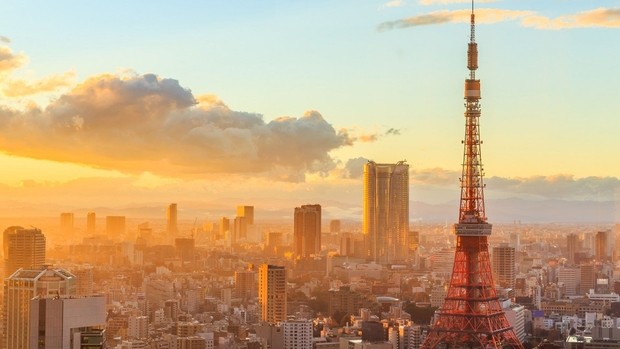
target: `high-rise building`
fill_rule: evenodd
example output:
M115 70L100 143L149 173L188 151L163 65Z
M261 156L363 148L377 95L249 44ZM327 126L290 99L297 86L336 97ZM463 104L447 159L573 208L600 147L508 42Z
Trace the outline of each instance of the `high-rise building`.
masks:
M54 296L75 295L75 276L67 271L62 269L45 268L37 269L22 269L20 268L4 281L4 298L5 310L3 316L4 326L5 332L4 337L4 348L19 349L30 349L30 300L36 296L46 297L47 296Z
M178 233L177 211L177 204L175 203L171 203L167 208L167 233L171 236L176 236Z
M128 321L128 326L127 337L134 339L147 339L148 335L148 316L129 316Z
M402 161L395 164L379 164L369 160L364 166L363 232L365 236L367 258L378 263L386 264L406 260L408 251L409 217L409 165Z
M313 325L311 320L293 320L283 322L282 325L284 333L284 349L313 349Z
M578 289L580 276L579 269L575 267L563 267L558 270L558 284L563 287L563 295L568 296L576 296Z
M90 338L93 331L103 329L106 323L105 297L101 296L78 297L68 296L60 296L35 297L30 301L29 323L30 329L30 348L82 348L83 334ZM101 341L104 337L100 336L96 346L90 346L86 348L103 348Z
M286 272L285 267L265 264L262 264L259 268L259 283L258 287L259 303L261 310L261 321L273 324L286 320L286 304L287 300L286 293Z
M303 205L294 209L294 253L299 257L307 257L318 254L321 249L321 206L317 204L313 205Z
M126 220L125 216L106 216L106 234L109 236L120 236L125 234L126 228Z
M62 234L72 234L74 231L74 214L72 213L61 213L60 216L60 230Z
M246 217L240 216L236 216L233 222L233 226L232 243L234 244L240 241L243 241L247 239L247 232L248 228L247 221Z
M239 217L244 217L245 219L246 224L251 225L255 224L254 223L254 206L237 206L237 212L236 216Z
M341 220L337 219L335 219L330 221L330 233L340 233L341 231Z
M502 244L493 248L492 263L492 270L496 285L500 286L507 289L514 289L515 285L516 272L515 257L515 248L506 244Z
M96 230L96 213L94 212L88 212L86 218L86 223L87 221L86 228L86 233L90 235L95 234Z
M235 297L241 299L243 303L247 302L255 297L257 288L256 283L256 271L247 269L249 270L237 271L235 273Z
M579 267L580 275L579 282L580 280L579 293L580 295L584 295L588 293L591 289L594 290L596 285L596 266L590 262L586 264L581 264Z
M45 264L46 252L46 239L43 233L38 229L27 229L17 226L13 226L6 229L3 234L3 246L5 263L4 272L4 278L8 277L20 268L29 269L37 269L41 267Z
M218 238L221 239L225 239L230 233L230 219L226 217L222 217L220 220L219 229L219 234Z
M567 254L566 258L569 265L574 265L575 263L575 253L577 252L579 239L577 235L575 234L569 234L567 237Z
M488 223L485 210L482 157L479 122L481 114L480 102L480 80L475 77L478 66L478 53L475 38L475 23L474 4L472 0L472 10L470 18L470 41L468 45L467 66L470 74L465 81L465 136L462 143L464 148L460 185L461 193L458 223L453 226L456 237L456 248L452 274L446 298L435 319L420 349L448 348L452 349L465 348L523 349L523 346L509 322L499 301L492 275L489 254L488 238L491 234L492 225Z
M611 231L598 231L595 236L595 257L597 261L604 262L610 260L610 239Z

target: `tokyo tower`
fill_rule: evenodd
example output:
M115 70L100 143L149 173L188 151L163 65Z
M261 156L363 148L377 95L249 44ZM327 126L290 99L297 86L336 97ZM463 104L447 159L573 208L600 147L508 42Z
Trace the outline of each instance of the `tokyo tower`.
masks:
M471 27L467 66L469 70L469 77L465 82L465 132L462 174L460 181L461 197L458 223L453 226L457 239L454 264L448 292L443 305L439 311L437 318L420 348L425 349L443 348L447 349L462 348L523 348L508 321L499 302L492 276L488 245L488 237L491 233L492 225L488 223L485 213L483 175L481 156L481 143L479 129L480 107L480 80L476 79L475 72L478 67L477 59L478 54L475 39L475 25L474 4L472 0Z

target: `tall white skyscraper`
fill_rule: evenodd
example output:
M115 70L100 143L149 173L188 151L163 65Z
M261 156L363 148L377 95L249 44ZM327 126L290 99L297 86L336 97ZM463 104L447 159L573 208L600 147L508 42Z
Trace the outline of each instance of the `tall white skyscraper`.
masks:
M365 236L367 258L378 263L392 263L405 260L407 256L409 225L409 165L402 161L395 164L380 164L370 161L364 167L363 232Z
M41 267L45 264L46 252L46 239L43 233L38 229L27 229L17 226L13 226L6 229L3 234L3 244L5 264L4 274L4 278L8 277L20 268L31 269L37 269Z

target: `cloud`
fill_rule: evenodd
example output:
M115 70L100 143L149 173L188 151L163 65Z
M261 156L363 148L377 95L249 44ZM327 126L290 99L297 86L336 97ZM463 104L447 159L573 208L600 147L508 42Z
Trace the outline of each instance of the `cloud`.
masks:
M620 9L612 9L600 8L593 10L581 12L573 15L568 15L552 18L540 15L533 11L481 8L476 10L476 23L489 24L506 21L518 21L522 26L538 29L560 29L593 27L616 28L620 27ZM468 9L460 10L441 10L394 21L389 21L379 24L377 30L384 31L395 29L401 29L426 25L461 22L469 24L471 11Z
M420 169L410 166L410 183L413 185L424 185L445 186L449 185L453 186L458 184L459 173L455 171L448 170L440 168Z
M547 29L556 30L560 29L583 28L595 27L612 28L620 28L620 8L613 9L597 8L597 9L586 11L571 15L560 16L556 18L550 18L538 15L525 17L521 22L523 26L539 29Z
M75 72L68 72L63 74L50 76L34 82L27 82L26 80L16 79L10 79L4 82L2 90L3 94L8 97L17 97L31 95L44 92L52 92L57 90L58 88L65 87L72 85L75 77Z
M217 173L242 173L262 174L282 180L303 181L305 172L326 173L337 165L328 152L352 144L354 139L344 130L337 131L316 111L309 111L299 118L282 117L266 123L259 114L233 111L215 96L196 97L175 80L161 78L152 74L123 77L108 74L90 78L57 99L44 109L33 107L24 111L0 107L0 149L11 155L83 164L97 168L118 170L127 173L149 172L161 176L194 177Z
M378 27L378 31L383 31L395 29L400 29L418 26L436 24L460 22L469 23L472 10L464 9L462 10L444 10L434 11L427 14L420 15L394 21L382 22ZM490 24L505 21L514 20L534 15L534 12L530 11L496 9L482 8L476 10L476 22Z
M406 5L405 1L401 0L392 0L386 3L381 6L383 8L389 8L402 7Z
M378 139L378 135L376 134L363 134L359 136L358 137L357 139L362 142L373 142L377 140Z
M421 0L418 2L422 5L434 5L438 4L443 5L447 4L460 3L471 3L471 0ZM477 0L476 3L488 3L500 1L501 0Z
M24 65L27 61L27 57L22 54L16 54L8 47L4 46L0 46L0 74L6 74Z
M576 178L571 175L557 175L555 176L537 176L525 178L512 178L490 177L486 182L490 190L550 199L596 200L611 200L617 197L620 193L620 179L613 177L592 177Z
M3 36L0 36L0 43L8 44L12 41L7 37Z
M391 128L386 131L385 135L400 135L401 133L401 131L399 129Z
M369 160L363 157L358 157L350 159L345 163L344 168L343 177L346 178L357 179L362 177L364 170L364 166Z

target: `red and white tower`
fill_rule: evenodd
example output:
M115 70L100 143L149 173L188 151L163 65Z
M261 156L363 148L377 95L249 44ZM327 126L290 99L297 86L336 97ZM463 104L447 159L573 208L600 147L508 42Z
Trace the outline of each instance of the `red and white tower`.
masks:
M476 79L475 72L478 67L477 61L478 55L475 39L475 20L473 0L472 1L471 26L471 35L468 47L468 61L469 77L465 82L465 133L461 183L461 197L458 223L454 225L457 242L454 265L447 296L443 305L438 313L437 319L421 346L421 349L448 348L523 348L507 319L498 298L493 280L488 245L488 237L491 233L492 225L488 223L485 213L483 175L481 156L481 144L479 128L480 108L480 80Z

